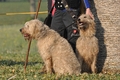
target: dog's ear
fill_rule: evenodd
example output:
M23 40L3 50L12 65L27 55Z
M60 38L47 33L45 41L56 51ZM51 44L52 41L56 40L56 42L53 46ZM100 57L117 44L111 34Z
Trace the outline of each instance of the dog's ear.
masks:
M36 34L39 30L38 25L39 27L39 25L36 20L32 20L30 21L29 22L29 28L32 39L33 37L33 40Z
M36 33L40 31L41 27L40 28L41 24L40 26L39 22L36 22L34 28L34 32L32 33Z

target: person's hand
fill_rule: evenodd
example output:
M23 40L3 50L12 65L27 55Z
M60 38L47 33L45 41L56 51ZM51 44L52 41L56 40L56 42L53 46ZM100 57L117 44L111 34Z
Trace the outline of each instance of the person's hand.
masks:
M94 17L90 9L91 8L87 8L86 11L87 16L88 14L94 21Z

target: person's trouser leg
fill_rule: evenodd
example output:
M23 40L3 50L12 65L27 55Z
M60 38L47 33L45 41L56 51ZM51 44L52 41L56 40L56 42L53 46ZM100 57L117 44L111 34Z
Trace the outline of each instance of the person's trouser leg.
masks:
M66 27L67 33L67 39L68 41L71 45L74 51L76 50L76 40L78 39L79 35L78 31L77 33L72 32L76 29L75 28L77 29L77 26L74 22L76 21L72 18L72 14L71 16L67 11L64 15L63 21ZM75 15L76 15L76 14L75 13Z
M55 30L56 31L63 37L64 37L65 27L65 26L62 19L63 15L63 12L61 10L57 10L54 15L52 21L51 25L51 29Z

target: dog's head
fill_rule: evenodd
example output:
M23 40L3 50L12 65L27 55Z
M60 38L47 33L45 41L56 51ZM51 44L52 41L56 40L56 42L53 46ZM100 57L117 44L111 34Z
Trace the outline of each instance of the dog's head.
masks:
M95 26L94 20L88 15L84 14L83 14L80 16L79 17L77 21L79 31L80 30L85 30L83 31L87 30L90 26Z
M89 15L83 14L78 18L77 22L78 28L80 32L80 35L83 36L94 36L96 32L95 26L95 22L94 21Z
M20 29L20 31L23 35L25 39L25 40L29 40L30 38L35 39L35 38L40 31L43 27L43 22L40 21L36 19L35 20L31 20L26 22L24 25L24 27Z

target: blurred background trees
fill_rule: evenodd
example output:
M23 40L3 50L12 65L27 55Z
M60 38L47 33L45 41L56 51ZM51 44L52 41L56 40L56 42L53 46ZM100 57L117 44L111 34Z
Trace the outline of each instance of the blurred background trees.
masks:
M35 12L36 10L36 0L29 0L30 4L30 12ZM32 20L35 16L35 14L31 14L31 15Z

